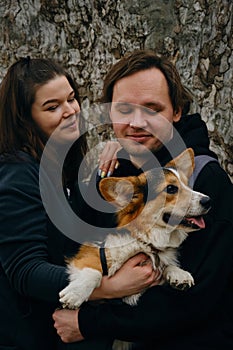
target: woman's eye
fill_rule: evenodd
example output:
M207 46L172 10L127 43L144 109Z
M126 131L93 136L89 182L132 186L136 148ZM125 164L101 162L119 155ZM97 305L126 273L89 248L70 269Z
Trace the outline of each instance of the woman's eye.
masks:
M178 192L178 187L174 185L168 185L165 189L164 191L168 193L169 194L174 194Z
M73 98L71 98L67 101L70 103L74 102L76 100L73 96Z
M52 111L57 110L55 109L59 106L57 105L53 105L55 106L50 106L48 109L48 111Z

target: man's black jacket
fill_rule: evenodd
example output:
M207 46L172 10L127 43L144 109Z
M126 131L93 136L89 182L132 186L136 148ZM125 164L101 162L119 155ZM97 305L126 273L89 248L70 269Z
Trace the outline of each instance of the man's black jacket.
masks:
M151 349L166 350L176 349L183 350L196 350L233 349L233 191L233 187L227 175L217 162L211 162L204 167L195 182L194 189L212 197L212 207L206 218L206 229L191 233L179 250L181 267L193 274L196 285L186 292L178 291L168 286L157 286L151 288L144 293L136 307L131 307L123 303L108 302L93 306L88 303L81 307L79 314L79 321L81 332L85 338L94 338L100 336L106 336L123 340L137 342L137 349L147 350ZM184 147L192 147L196 155L205 154L215 156L209 149L208 133L205 124L198 114L182 117L180 121L174 125L177 131L167 147L163 148L155 154L162 167L173 157L180 153ZM85 209L86 214L86 220L90 220L92 224L102 227L110 227L114 225L113 215ZM119 157L120 167L114 172L113 176L122 176L137 175L142 171L133 166L124 151L120 151ZM97 199L94 194L95 176L92 177L88 194L94 203ZM150 163L145 165L144 170L150 168ZM180 142L180 136L184 143Z

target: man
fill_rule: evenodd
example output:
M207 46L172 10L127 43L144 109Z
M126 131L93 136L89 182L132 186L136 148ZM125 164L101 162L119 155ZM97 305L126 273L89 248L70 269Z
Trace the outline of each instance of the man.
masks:
M133 348L142 350L159 349L200 350L229 349L233 348L233 226L233 194L232 185L227 175L217 162L213 161L204 166L194 184L194 190L204 193L212 198L212 208L206 216L206 228L190 234L181 246L179 259L183 268L191 272L197 284L185 292L178 291L164 285L152 287L145 292L136 307L131 307L123 303L108 302L97 305L84 304L78 311L61 310L54 314L55 326L65 341L78 341L82 339L92 339L104 336L134 342ZM215 156L209 149L208 133L205 125L198 114L187 115L191 101L190 95L183 87L175 67L167 60L159 57L151 51L139 50L123 58L112 67L105 80L103 91L102 102L111 104L109 113L115 133L123 148L117 153L120 166L114 171L113 176L137 175L159 164L163 166L182 151L185 147L192 147L196 156L201 155ZM114 226L112 213L102 214L98 213L95 225L109 227ZM72 324L67 320L68 316L74 320Z

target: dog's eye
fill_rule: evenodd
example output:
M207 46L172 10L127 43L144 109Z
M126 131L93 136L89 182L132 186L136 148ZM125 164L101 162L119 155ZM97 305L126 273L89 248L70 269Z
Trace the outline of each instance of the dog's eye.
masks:
M178 192L178 187L173 185L168 185L165 189L165 191L169 194L174 194Z

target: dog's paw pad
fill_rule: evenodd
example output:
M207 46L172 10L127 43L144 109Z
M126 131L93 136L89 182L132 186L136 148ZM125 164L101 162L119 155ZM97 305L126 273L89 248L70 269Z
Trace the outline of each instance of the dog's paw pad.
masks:
M174 288L178 290L185 291L192 287L194 284L194 282L189 281L185 281L181 283L179 281L175 281L177 282L173 282L169 284Z
M77 309L80 307L81 304L82 303L76 300L78 299L72 298L67 299L69 298L66 299L62 298L59 300L63 308L74 309L72 310Z
M167 276L167 281L173 288L184 291L189 289L190 288L194 285L194 280L192 276L189 272L182 270L171 271L170 272Z
M68 286L59 293L59 300L62 305L63 308L74 309L75 309L79 308L83 301L83 300L80 295L69 286Z

